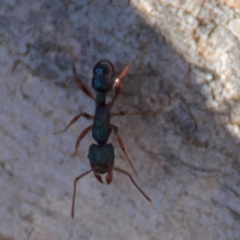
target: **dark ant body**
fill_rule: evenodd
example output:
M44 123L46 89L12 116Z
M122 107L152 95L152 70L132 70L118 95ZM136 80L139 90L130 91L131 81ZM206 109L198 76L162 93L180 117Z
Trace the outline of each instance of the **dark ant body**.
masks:
M92 130L92 136L97 143L98 144L92 144L89 149L88 157L90 161L91 169L77 177L74 182L71 216L74 218L74 210L76 190L76 185L79 179L80 179L92 171L99 182L103 183L101 175L107 173L106 180L107 184L111 183L113 175L113 170L127 175L135 186L148 201L151 202L151 200L141 189L136 183L128 172L117 167L114 167L114 149L112 144L107 144L107 142L112 130L117 137L118 142L128 161L136 175L138 175L125 150L123 142L118 133L118 127L110 123L111 117L119 115L136 114L133 112L121 111L117 113L110 113L113 105L120 92L121 79L129 72L129 66L126 66L115 81L115 94L112 100L108 104L106 101L107 94L113 86L114 68L113 64L107 60L101 60L94 66L93 70L92 87L97 93L95 100L91 93L81 81L77 75L75 65L73 65L73 71L76 82L86 95L93 99L96 103L95 115L92 116L87 113L80 113L72 119L65 129L57 133L64 132L81 117L84 117L88 119L94 119L93 124L85 128L79 136L75 145L75 150L71 157L77 156L77 150L80 144L80 142L89 131Z

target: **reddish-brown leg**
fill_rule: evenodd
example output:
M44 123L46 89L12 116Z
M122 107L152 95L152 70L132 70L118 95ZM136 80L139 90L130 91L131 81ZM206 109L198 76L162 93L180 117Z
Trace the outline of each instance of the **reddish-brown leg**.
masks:
M137 115L141 113L137 111L130 111L122 110L116 113L111 113L111 117L118 116L133 115Z
M75 144L75 151L72 153L71 157L73 158L77 156L77 152L80 144L80 142L92 128L92 125L91 125L87 127L86 127L79 136Z
M113 98L108 104L108 105L110 108L110 109L112 108L114 103L120 92L121 81L126 75L129 71L130 67L129 65L125 66L124 68L118 77L116 78L115 83L115 94Z
M84 117L88 119L93 119L94 117L87 113L83 112L84 113L81 113L75 116L63 130L59 131L54 133L54 135L62 133L68 130L69 127L77 121L80 117Z
M72 218L74 218L74 212L75 204L76 188L77 182L83 177L92 171L93 170L90 170L80 175L76 178L75 177L74 184L73 195L72 200L71 215Z
M112 170L110 170L107 175L106 178L107 185L108 183L109 185L112 181L112 179L113 175Z
M112 108L114 103L120 92L120 90L121 80L126 76L129 71L131 65L133 65L136 60L140 58L140 57L144 52L145 47L146 49L147 43L145 43L140 47L141 51L140 54L134 59L131 61L131 63L124 67L124 68L117 78L116 77L115 84L115 94L113 98L109 103L108 105L110 108L110 109Z
M136 183L133 179L131 175L126 171L116 167L115 167L112 169L118 172L122 173L128 176L132 182L135 186L146 199L151 203L152 203L152 202L151 198L147 196L148 195L143 192L143 191Z
M78 76L77 75L76 67L75 66L73 62L72 70L74 75L74 78L79 87L81 88L86 95L95 101L95 99L92 94L82 82Z
M117 140L124 154L127 159L127 160L129 163L135 174L138 175L136 170L135 169L129 157L128 156L124 146L124 144L121 138L118 133L118 127L112 124L111 125L112 129L113 127L114 133L117 137Z
M100 175L95 172L94 173L94 174L96 178L99 182L103 184L102 178L101 175Z

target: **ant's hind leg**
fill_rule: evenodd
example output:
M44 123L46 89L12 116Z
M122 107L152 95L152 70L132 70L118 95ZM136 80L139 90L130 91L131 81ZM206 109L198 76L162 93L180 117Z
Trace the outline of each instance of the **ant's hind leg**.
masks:
M74 62L72 68L72 69L74 76L74 78L77 84L82 90L86 95L95 101L95 99L92 94L82 82L78 76L77 77L77 73L76 68Z
M81 141L92 128L92 125L91 125L87 127L86 127L79 136L75 144L75 150L72 154L71 157L73 158L77 156L77 152Z
M113 127L114 133L117 137L117 140L124 154L127 159L127 160L129 163L135 174L138 175L136 170L135 169L129 157L128 156L124 146L124 144L121 138L118 133L118 127L112 124L111 125L112 129Z
M121 80L126 76L129 71L130 67L129 65L125 66L124 68L118 77L116 78L115 83L115 93L113 99L109 102L108 107L109 105L110 109L112 108L114 103L118 96L120 92Z
M128 73L130 69L130 67L136 60L140 58L140 56L143 54L145 47L146 49L147 43L144 43L140 48L141 51L140 54L137 55L136 58L131 61L131 63L124 67L124 68L117 78L116 77L115 84L115 94L113 98L109 103L108 105L110 108L110 109L112 108L114 103L120 92L121 81Z
M68 130L69 127L77 121L80 117L84 117L88 119L93 119L94 117L89 114L84 112L85 113L81 113L75 116L63 130L56 132L53 133L54 135L62 133Z

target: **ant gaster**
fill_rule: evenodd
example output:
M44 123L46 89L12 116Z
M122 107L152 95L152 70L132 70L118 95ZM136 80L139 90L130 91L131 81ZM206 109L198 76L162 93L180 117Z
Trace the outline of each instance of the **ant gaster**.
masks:
M151 203L151 200L136 183L128 172L117 167L114 167L114 149L112 144L107 142L112 131L113 131L124 154L136 175L137 173L125 150L123 142L118 133L118 127L110 123L111 117L119 115L136 114L133 112L121 111L117 113L110 113L113 105L120 92L121 81L129 71L129 66L126 66L115 81L115 93L111 101L107 104L106 101L107 93L112 89L114 82L114 65L108 60L102 60L97 62L93 69L92 85L93 89L97 92L96 99L95 99L90 91L85 86L77 75L76 68L74 64L72 68L75 80L78 85L83 91L85 94L96 102L96 106L95 115L93 116L87 113L83 112L73 118L64 130L56 133L56 134L64 132L81 117L84 117L88 119L93 119L93 124L85 128L79 136L75 145L75 150L71 157L77 156L77 151L81 141L91 129L92 131L92 136L97 143L98 144L92 144L89 149L88 157L90 161L91 170L87 171L75 178L74 182L71 215L74 219L74 208L77 182L83 177L92 171L93 171L96 178L100 183L103 183L101 175L107 173L106 178L107 185L111 183L113 175L113 170L121 173L127 175L135 186L146 199Z

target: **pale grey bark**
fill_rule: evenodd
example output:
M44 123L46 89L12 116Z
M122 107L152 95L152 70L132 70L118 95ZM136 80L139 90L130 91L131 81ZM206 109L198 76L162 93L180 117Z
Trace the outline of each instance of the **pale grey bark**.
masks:
M238 1L209 1L197 0L147 1L143 0L123 1L56 1L19 0L13 1L1 0L0 5L0 96L1 100L0 109L0 239L62 240L71 239L110 239L213 240L227 240L240 239L240 164L239 131L240 67L240 14ZM89 88L93 65L102 58L109 59L114 63L117 73L127 64L137 57L128 76L122 81L122 91L115 105L115 110L139 110L141 115L117 117L112 120L119 128L119 132L140 177L134 178L154 202L151 206L136 190L127 177L114 173L112 185L102 185L90 174L78 183L76 203L76 217L72 221L70 214L73 181L76 176L89 169L89 163L87 158L88 148L93 141L90 133L81 144L78 157L74 160L70 158L77 136L91 122L81 119L62 135L53 135L54 131L62 129L72 117L83 111L94 113L94 104L75 84L71 70L70 52L73 50L79 75ZM131 171L113 135L110 140L115 145L116 165Z

